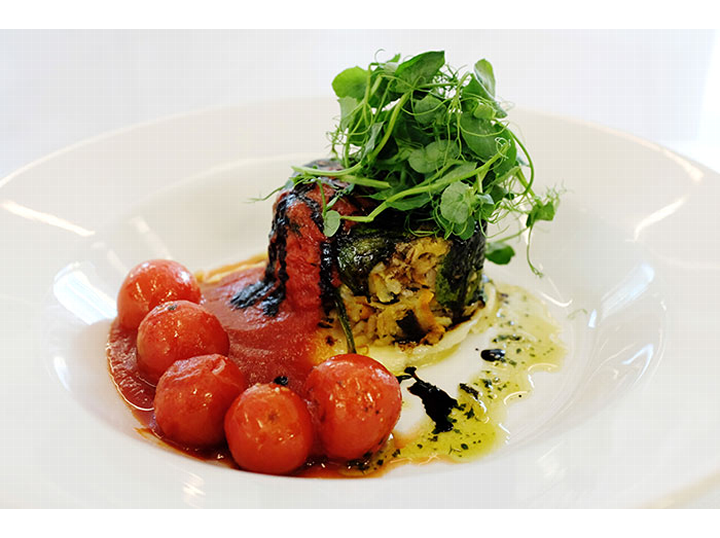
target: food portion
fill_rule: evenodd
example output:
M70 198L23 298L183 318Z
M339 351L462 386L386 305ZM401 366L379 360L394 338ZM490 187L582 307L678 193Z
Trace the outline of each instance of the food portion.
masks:
M529 237L537 220L553 220L558 194L551 190L543 197L534 194L532 160L504 120L506 113L496 97L492 66L482 59L469 74L445 65L443 52L428 52L400 62L400 57L341 72L333 83L342 111L336 131L331 134L333 156L298 167L284 186L276 190L267 255L195 276L179 263L153 259L131 270L118 294L118 315L108 340L108 361L116 387L153 436L191 455L228 463L253 472L310 476L361 476L389 468L392 464L438 458L461 459L482 454L502 440L501 422L506 403L530 390L529 373L533 368L556 368L564 350L544 305L522 290L496 284L485 273L485 262L507 263L515 252L506 241L525 231ZM475 334L493 341L478 353L473 375L456 381L457 390L448 392L423 379L423 366L448 359ZM501 239L491 229L511 215L520 228ZM402 427L401 417L412 412L413 401L423 412L412 428Z
M485 239L480 229L467 240L429 236L417 237L393 229L390 222L385 229L356 225L338 244L338 262L341 278L340 294L357 345L389 345L396 342L432 345L438 343L449 329L458 323L471 317L476 310L484 305L484 283L482 273Z
M328 457L343 461L356 460L378 451L388 438L400 416L402 400L397 379L378 362L368 357L355 354L347 354L334 357L315 367L306 380L304 394L318 424L319 440L323 451Z
M226 332L216 317L201 306L187 301L173 301L159 305L149 312L140 324L137 336L137 359L139 371L147 381L156 384L165 371L177 361L207 354L227 354L229 347L229 340Z
M158 305L175 300L186 300L197 304L201 298L201 293L197 282L193 275L183 266L177 262L169 260L153 260L141 264L132 270L125 279L120 289L117 300L118 320L122 326L132 329L137 328L150 311Z
M248 388L245 376L236 364L223 355L214 354L197 356L176 361L162 374L157 385L154 401L155 419L159 428L171 439L178 443L191 447L200 448L218 446L225 440L224 423L226 413L233 401Z
M296 394L286 387L275 384L257 384L239 395L227 412L225 419L225 430L230 451L234 459L241 468L255 472L274 474L284 474L292 472L304 464L312 451L314 436L312 421L305 402Z

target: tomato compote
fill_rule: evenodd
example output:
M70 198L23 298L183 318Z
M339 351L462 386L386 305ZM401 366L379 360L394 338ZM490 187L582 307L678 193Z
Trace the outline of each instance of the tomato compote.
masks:
M265 271L263 267L255 266L229 275L218 282L201 285L203 296L201 304L219 319L230 340L229 358L238 365L246 376L249 384L273 382L279 378L284 378L283 384L296 391L300 391L308 374L318 361L315 353L318 347L318 324L323 320L320 311L305 310L300 316L293 312L289 302L283 302L277 315L269 316L264 313L261 305L253 305L243 309L234 308L230 301L237 291L259 280ZM128 404L140 411L152 410L155 387L143 379L138 370L136 338L138 330L125 328L116 320L112 325L108 340L107 353L112 377L119 391Z
M150 433L189 454L206 459L232 461L226 445L211 449L196 449L176 444L157 424L154 409L157 378L162 383L173 362L192 358L186 355L197 348L195 355L224 354L238 367L250 387L268 384L274 403L284 409L287 402L275 394L279 385L300 397L296 399L316 410L308 439L313 445L308 462L293 474L321 471L323 475L333 475L335 466L327 458L366 458L386 441L399 416L400 386L393 376L378 365L393 383L375 387L381 376L374 370L363 377L357 372L368 365L355 359L348 363L349 370L338 380L315 375L316 400L308 400L308 377L317 365L355 351L352 339L339 317L345 314L338 291L340 283L334 242L323 233L322 202L336 194L333 186L301 185L282 191L276 201L266 260L225 269L196 278L201 297L195 301L172 301L157 306L146 315L139 328L116 321L111 328L107 349L110 371L117 388ZM155 293L175 293L183 282L168 273L167 262L153 259L135 286L128 278L120 295L134 292L140 300ZM231 420L235 456L251 462L249 445L237 446L237 439L257 438L257 447L265 446L254 430L264 419L259 415ZM386 418L383 408L371 413L353 413L338 422L329 421L331 406L365 409L364 399L377 400L378 391L389 394L395 404ZM188 396L178 393L167 399L178 411L163 409L165 418L182 412L190 398L196 402L193 417L203 412L203 402L190 387ZM345 215L363 213L362 205L341 199L334 207ZM281 440L291 434L277 434L272 448L280 451L294 448ZM337 452L329 448L330 440L340 447L349 440L354 450ZM284 472L280 452L267 472ZM340 404L335 401L335 386L344 387ZM208 332L200 321L217 324L217 330ZM235 402L230 408L259 410L258 405L237 406ZM267 424L263 433L282 430ZM252 470L266 467L239 463ZM222 336L223 350L213 345ZM353 461L338 464L339 472ZM287 461L298 459L287 452ZM145 273L166 277L149 278ZM348 222L341 225L347 229L353 225ZM373 436L359 435L370 430Z

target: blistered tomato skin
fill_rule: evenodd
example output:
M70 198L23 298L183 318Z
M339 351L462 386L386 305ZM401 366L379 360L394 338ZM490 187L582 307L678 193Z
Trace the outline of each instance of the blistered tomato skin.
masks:
M231 406L225 418L225 432L229 448L234 459L241 468L250 471L271 474L288 474L304 464L310 454L314 437L312 421L305 402L296 394L285 386L274 384L256 384L240 395Z
M227 355L229 350L229 340L226 332L216 317L199 305L188 301L175 301L160 305L151 311L140 324L137 337L137 351L138 369L142 377L152 384L156 384L165 371L176 361L201 355L214 354Z
M119 322L125 327L131 329L137 328L148 313L157 306L163 303L176 300L185 300L196 303L201 301L201 292L195 277L182 265L172 260L151 260L138 265L129 272L120 289L117 300Z
M224 428L224 417L231 404L247 387L246 378L237 366L225 356L215 354L195 357L189 359L176 361L161 377L157 386L154 404L156 421L162 432L168 439L185 446L197 448L210 448L221 444L225 441Z
M399 419L402 402L399 382L383 365L369 357L353 354L346 354L333 357L315 367L306 380L305 393L325 455L333 459L351 460L365 457L381 448Z

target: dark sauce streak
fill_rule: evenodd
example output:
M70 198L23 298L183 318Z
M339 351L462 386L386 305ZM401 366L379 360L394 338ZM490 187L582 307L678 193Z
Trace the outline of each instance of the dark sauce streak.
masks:
M335 299L333 279L333 273L336 256L335 237L320 243L320 280L319 285L321 293L321 298L325 314L329 313L335 305ZM324 227L324 220L322 214L322 207L314 200L305 195L308 191L308 185L300 185L295 191L287 196L290 200L288 206L294 203L299 202L307 206L311 212L310 216L313 222L319 231L323 233ZM342 233L341 230L338 235Z
M458 402L441 389L427 382L422 380L417 376L415 367L409 367L404 370L406 375L397 376L399 382L409 379L414 379L415 383L407 389L410 393L420 398L425 409L426 414L432 419L435 424L434 434L450 431L453 429L453 422L449 416L453 409L457 408Z
M478 391L472 387L464 383L460 383L459 388L465 392L470 395L475 399L479 401L479 391Z
M335 305L335 287L333 283L333 278L336 256L336 248L334 240L329 240L320 244L320 288L323 307L326 315L330 312Z
M286 253L287 233L290 228L287 213L289 204L294 198L292 193L278 201L272 224L270 246L268 250L268 262L263 279L238 291L231 300L231 304L236 308L245 309L261 301L265 315L273 317L277 315L281 303L285 297L285 284L288 278L286 263Z
M489 362L504 361L505 357L505 350L501 349L486 349L481 351L481 358L484 360Z
M289 208L295 203L300 202L310 207L312 220L318 228L322 230L322 221L321 210L318 204L305 196L300 192L292 191L278 201L272 223L270 245L268 249L268 262L263 279L242 289L235 294L231 300L231 304L237 308L244 309L261 302L265 315L272 317L277 315L280 305L286 296L286 285L288 278L286 258L287 252L287 234L295 228L287 214ZM323 277L323 272L321 267L321 287L323 291L323 303L328 309L333 297L322 287L328 280L331 287L331 275Z
M290 207L297 203L304 204L310 211L312 221L321 233L325 229L321 205L306 195L314 188L316 184L299 184L278 201L272 223L268 253L268 262L263 279L240 290L231 298L231 303L235 308L244 309L261 302L265 315L272 317L277 315L280 305L286 297L286 285L288 278L286 259L287 253L287 234L290 232L301 235L300 225L290 220L287 213ZM342 230L336 236L320 244L320 280L319 284L324 312L328 314L335 305L335 296L334 273L336 254L336 237L342 234ZM316 161L308 165L330 170L338 169L339 164L328 161Z

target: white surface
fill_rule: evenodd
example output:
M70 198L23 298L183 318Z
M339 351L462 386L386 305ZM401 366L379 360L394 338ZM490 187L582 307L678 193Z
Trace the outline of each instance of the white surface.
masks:
M103 346L116 290L128 268L147 257L172 256L195 268L210 267L261 250L269 219L268 205L246 205L242 200L272 188L286 175L289 165L321 154L335 107L331 100L292 100L265 107L218 109L126 130L56 154L0 181L0 248L6 255L0 289L3 360L0 364L2 427L7 442L0 445L1 501L10 506L559 506L668 506L701 501L698 492L710 492L720 469L716 380L720 374L714 338L719 260L716 249L719 216L714 208L720 189L718 174L651 143L600 127L519 110L514 115L537 164L539 185L563 181L568 190L556 223L535 237L534 258L549 276L535 281L521 258L499 273L507 280L528 285L552 303L557 316L583 307L589 314L562 319L572 351L561 374L538 376L534 398L518 406L510 443L485 460L463 465L406 466L378 480L323 481L261 476L216 467L165 451L137 435L134 420L115 392L106 373Z

